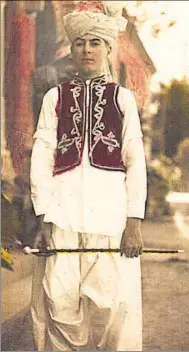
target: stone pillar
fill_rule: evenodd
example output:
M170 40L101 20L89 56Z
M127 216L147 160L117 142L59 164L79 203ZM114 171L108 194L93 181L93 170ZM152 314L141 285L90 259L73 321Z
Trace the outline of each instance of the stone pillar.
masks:
M8 149L10 150L14 168L17 174L21 173L24 167L25 157L25 151L31 148L32 144L33 124L32 99L32 82L31 82L35 59L35 20L25 12L24 5L24 1L17 1L16 13L14 15L11 22L10 37L10 44L7 56L7 71L6 75L7 85L6 98L7 102L8 126Z
M1 169L2 176L2 180L9 184L10 188L12 189L13 182L15 175L11 160L10 153L7 148L7 140L5 124L7 116L6 117L5 102L5 93L4 89L5 71L5 18L4 14L6 3L6 1L1 1L1 91L2 93L1 100L1 151L2 171ZM10 197L10 191L9 193L8 191L9 195Z
M5 107L4 88L4 83L5 59L4 42L5 44L4 37L5 33L4 29L5 23L4 15L5 1L2 1L1 4L1 49L2 47L1 54L1 90L2 94L1 99L2 106L1 111L1 145L2 151L3 153L5 149L6 151L6 147L5 128Z

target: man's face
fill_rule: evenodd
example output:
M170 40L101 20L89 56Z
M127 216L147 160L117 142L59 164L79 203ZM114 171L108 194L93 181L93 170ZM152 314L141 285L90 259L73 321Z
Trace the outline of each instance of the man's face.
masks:
M78 67L79 72L86 77L91 78L96 77L102 74L102 70L104 66L107 56L111 49L110 48L103 39L86 34L85 36L77 38L72 45L72 56L76 63Z

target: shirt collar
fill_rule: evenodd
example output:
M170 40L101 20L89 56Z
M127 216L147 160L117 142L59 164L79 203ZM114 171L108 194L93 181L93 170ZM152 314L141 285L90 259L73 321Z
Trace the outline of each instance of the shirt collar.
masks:
M85 79L79 76L80 75L75 75L74 79L73 77L73 82L76 82L84 84L94 83L98 83L104 85L102 84L107 84L108 82L108 76L104 74L102 75L101 76L89 79Z

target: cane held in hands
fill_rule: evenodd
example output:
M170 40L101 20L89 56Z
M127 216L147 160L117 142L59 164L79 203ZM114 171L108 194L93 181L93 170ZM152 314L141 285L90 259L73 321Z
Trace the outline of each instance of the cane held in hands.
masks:
M95 253L99 252L104 253L120 253L122 249L118 248L108 248L110 249L104 248L98 248L100 249L94 248L86 248L66 249L56 249L40 248L42 249L26 247L25 246L24 251L27 254L32 254L44 256L48 256L55 255L61 253ZM167 254L165 253L171 254L175 254L184 253L184 250L180 249L164 249L148 248L150 249L145 249L144 248L143 253L148 253Z

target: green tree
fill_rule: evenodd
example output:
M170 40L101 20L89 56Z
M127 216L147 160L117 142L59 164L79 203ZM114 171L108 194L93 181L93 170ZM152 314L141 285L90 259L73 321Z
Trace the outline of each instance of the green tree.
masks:
M180 81L176 80L171 81L167 87L162 85L160 93L153 98L158 101L159 105L158 111L156 116L154 116L154 130L157 126L159 129L159 133L161 142L160 144L163 149L159 152L165 153L166 156L172 158L176 155L179 143L184 139L189 137L189 83L184 79Z
M167 156L172 157L176 154L179 143L186 138L189 137L189 86L188 82L184 80L180 81L173 80L168 90L166 98L166 108L164 130L164 141L165 153Z

